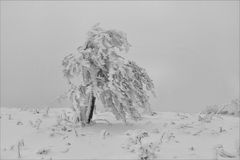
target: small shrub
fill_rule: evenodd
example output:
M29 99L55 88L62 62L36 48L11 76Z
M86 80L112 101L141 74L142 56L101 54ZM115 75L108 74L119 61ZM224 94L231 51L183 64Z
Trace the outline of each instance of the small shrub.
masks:
M37 154L44 155L48 155L50 153L50 149L42 148L43 149L39 149L37 152Z

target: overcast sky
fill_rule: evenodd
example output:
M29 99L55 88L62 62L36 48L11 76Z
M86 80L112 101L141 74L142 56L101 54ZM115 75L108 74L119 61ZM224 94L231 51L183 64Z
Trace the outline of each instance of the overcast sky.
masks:
M75 51L77 47L83 44L86 38L86 32L99 21L105 29L118 29L127 33L128 39L132 46L127 56L141 66L145 68L153 79L156 87L157 98L152 101L152 108L162 111L183 111L198 112L207 105L227 103L232 99L239 97L239 1L202 2L198 1L186 2L182 1L178 2L170 1L132 2L121 1L117 2L103 1L97 2L73 1L69 2L59 1L39 1L35 2L31 1L13 2L1 1L1 106L13 107L22 106L44 106L50 104L52 100L63 93L66 89L66 83L62 75L61 61L65 55Z

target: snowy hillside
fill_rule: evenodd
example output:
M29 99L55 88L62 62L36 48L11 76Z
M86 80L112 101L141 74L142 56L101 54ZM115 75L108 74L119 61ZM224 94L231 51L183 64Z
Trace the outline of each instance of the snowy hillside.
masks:
M210 122L200 121L198 114L179 113L167 112L160 112L153 116L144 115L142 120L136 122L129 119L127 125L115 120L114 116L109 112L97 112L93 118L97 123L82 128L77 126L72 126L70 122L63 124L60 120L64 118L68 120L68 116L72 113L70 109L62 108L48 110L44 109L40 110L34 109L1 108L1 159L16 159L19 157L22 159L239 159L239 117L229 116L214 116Z

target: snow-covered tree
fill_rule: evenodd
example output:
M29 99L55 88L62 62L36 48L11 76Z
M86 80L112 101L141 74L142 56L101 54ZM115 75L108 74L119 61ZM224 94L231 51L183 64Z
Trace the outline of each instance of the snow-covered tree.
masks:
M71 54L65 57L62 61L64 77L67 79L69 86L68 96L73 105L73 109L77 115L77 121L82 123L84 125L90 123L92 118L93 112L95 108L95 102L97 97L102 102L103 106L111 109L116 118L126 122L126 113L135 120L141 118L138 108L143 108L150 112L148 90L154 94L153 90L154 86L153 82L144 69L138 66L135 62L126 60L125 58L119 55L127 52L131 46L127 40L126 34L120 31L112 30L106 30L96 25L88 33L87 39L84 45L79 47L75 54Z

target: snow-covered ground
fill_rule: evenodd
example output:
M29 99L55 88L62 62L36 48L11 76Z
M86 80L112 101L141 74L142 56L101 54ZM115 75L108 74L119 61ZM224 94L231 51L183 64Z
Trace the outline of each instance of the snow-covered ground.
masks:
M47 115L45 109L39 110L35 109L1 108L1 159L17 159L19 156L22 159L147 159L239 159L239 117L229 116L216 116L209 122L199 121L199 115L186 113L160 112L153 116L144 115L142 120L137 122L129 120L126 126L120 121L115 120L114 116L109 112L98 112L92 119L98 119L95 124L83 128L79 127L64 126L58 125L57 116L62 115L65 111L67 117L72 111L66 108L50 109ZM100 119L105 119L111 123L110 125L105 121Z

